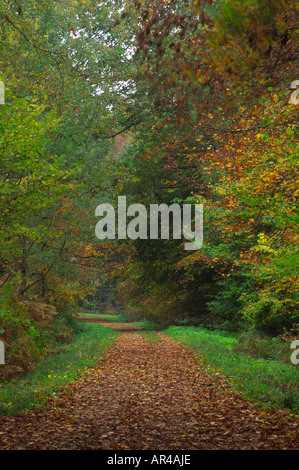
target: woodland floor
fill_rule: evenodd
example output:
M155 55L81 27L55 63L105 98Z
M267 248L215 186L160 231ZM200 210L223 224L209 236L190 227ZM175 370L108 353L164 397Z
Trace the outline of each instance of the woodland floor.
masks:
M197 361L191 351L159 332L160 341L149 342L133 326L105 323L109 327L122 330L119 338L96 368L90 370L86 376L80 378L55 399L51 400L48 409L18 417L3 417L0 423L0 450L92 450L261 450L296 449L298 437L298 420L282 410L263 411L252 404L231 392L224 377L212 378Z

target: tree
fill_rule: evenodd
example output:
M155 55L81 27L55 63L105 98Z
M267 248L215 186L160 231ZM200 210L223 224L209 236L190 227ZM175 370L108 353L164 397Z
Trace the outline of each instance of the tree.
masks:
M296 47L295 34L297 11L294 3L257 1L239 2L233 0L228 2L215 2L208 9L198 1L193 5L186 2L135 2L139 15L136 24L138 83L146 82L152 101L152 113L131 139L132 143L115 166L118 176L117 189L144 203L183 201L204 202L204 247L199 252L188 254L178 251L177 245L165 247L136 243L130 259L118 273L121 292L129 306L145 315L150 306L158 319L164 312L174 320L193 311L198 320L206 317L206 323L222 323L225 328L254 326L275 334L284 327L291 328L298 320L294 279L287 262L296 255L295 214L296 182L294 184L296 143L295 127L297 110L289 102L290 93L288 89L296 74ZM144 309L140 307L141 302L146 302Z

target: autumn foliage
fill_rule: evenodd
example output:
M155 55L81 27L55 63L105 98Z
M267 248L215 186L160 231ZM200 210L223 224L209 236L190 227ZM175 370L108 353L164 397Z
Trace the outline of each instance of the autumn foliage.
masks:
M253 328L268 334L296 333L298 314L297 242L298 162L296 90L289 87L297 78L298 37L298 11L295 0L237 0L210 1L170 0L107 2L99 7L91 0L54 5L32 1L4 2L0 9L1 19L0 78L5 83L6 103L0 110L1 193L0 262L0 288L1 302L0 335L13 342L15 312L22 311L25 319L24 301L28 302L28 325L35 328L30 317L30 308L39 305L51 305L65 325L69 325L73 314L86 299L97 297L100 288L107 287L118 306L133 318L147 318L168 323L191 323L234 330ZM131 203L202 203L204 208L204 245L199 251L186 252L179 240L98 241L95 236L95 207L102 202L116 203L118 195L125 195Z
M214 2L135 2L137 10L136 31L139 82L146 83L152 107L129 148L124 151L119 173L119 190L146 203L155 202L204 203L204 247L190 254L174 243L136 243L131 258L124 262L117 272L120 297L135 316L143 316L175 322L187 319L229 329L256 328L266 333L279 334L285 328L293 330L298 322L297 283L296 266L298 258L297 241L298 154L296 129L298 109L290 100L291 95L290 84L296 77L296 24L298 17L295 3L282 1ZM124 175L125 164L129 176Z

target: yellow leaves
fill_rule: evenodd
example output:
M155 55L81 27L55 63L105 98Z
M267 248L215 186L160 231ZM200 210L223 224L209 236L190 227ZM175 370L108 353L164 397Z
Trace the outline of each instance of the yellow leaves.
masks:
M268 176L264 176L263 178L262 176L262 180L266 182L270 182L271 180L272 179Z
M267 171L267 173L265 175L261 174L261 180L268 183L274 182L278 179L278 175L276 170L274 171L270 171L272 172Z
M266 236L265 233L259 233L258 236L258 242L257 240L258 246L254 247L255 251L261 251L269 253L275 254L279 253L272 247L272 244L269 238L269 237Z

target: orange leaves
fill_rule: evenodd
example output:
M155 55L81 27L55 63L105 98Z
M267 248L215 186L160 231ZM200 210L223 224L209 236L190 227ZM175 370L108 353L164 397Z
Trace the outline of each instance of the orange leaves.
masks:
M75 38L77 35L77 33L75 31L73 27L72 27L70 28L69 29L69 30L73 35Z
M146 334L130 324L102 323L109 328L117 329L121 333L116 342L98 364L86 371L77 379L70 382L63 393L48 401L46 410L17 417L3 417L0 424L0 449L79 450L105 449L122 450L134 450L169 449L174 460L175 450L239 450L296 449L297 418L287 413L261 410L231 391L231 386L220 370L212 365L203 365L201 355L196 354L164 334L150 332Z

